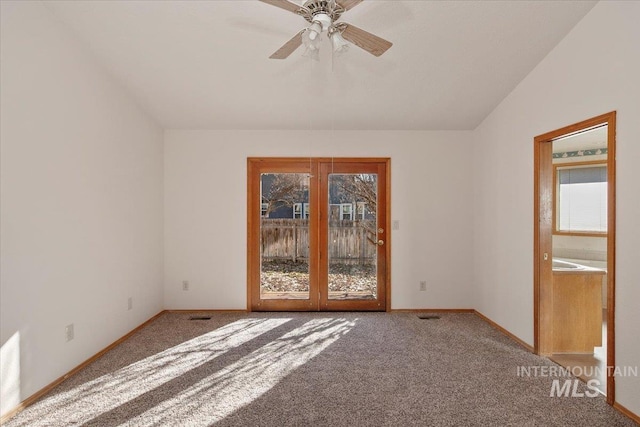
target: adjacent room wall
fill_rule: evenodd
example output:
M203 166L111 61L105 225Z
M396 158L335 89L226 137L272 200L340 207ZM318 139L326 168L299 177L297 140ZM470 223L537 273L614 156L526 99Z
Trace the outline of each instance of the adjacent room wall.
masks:
M2 414L162 310L162 212L163 160L162 131L92 59L55 19L41 2L2 2L1 7L1 197L1 356ZM66 343L65 326L74 323L75 339ZM133 309L128 311L128 297L133 297Z
M165 304L168 309L246 309L246 194L247 190L246 167L247 157L301 156L390 157L392 189L391 219L400 221L400 229L392 232L392 309L430 308L471 308L471 203L471 133L467 132L266 131L189 131L174 130L165 132ZM418 291L420 280L427 280L427 292ZM189 280L190 290L182 291L182 280Z
M638 267L638 243L640 239L640 168L640 78L640 57L638 53L640 2L600 2L495 110L476 131L474 163L475 190L474 213L474 274L477 309L528 343L533 344L533 139L537 135L617 109L617 212L616 293L616 361L618 366L637 366L640 359L640 341L637 337L637 328L640 323L638 304L640 300L640 271ZM636 414L640 413L640 377L618 377L615 400Z

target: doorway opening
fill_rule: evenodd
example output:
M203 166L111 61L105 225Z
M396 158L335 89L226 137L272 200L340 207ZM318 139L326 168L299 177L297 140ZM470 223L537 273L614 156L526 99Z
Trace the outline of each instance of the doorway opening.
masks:
M616 112L612 112L535 137L534 142L534 347L536 353L549 357L604 394L609 404L613 404L615 388L613 369L615 365L615 125Z
M252 311L336 311L349 310L384 311L389 309L389 263L390 251L389 226L389 158L248 158L248 230L247 277L248 309Z

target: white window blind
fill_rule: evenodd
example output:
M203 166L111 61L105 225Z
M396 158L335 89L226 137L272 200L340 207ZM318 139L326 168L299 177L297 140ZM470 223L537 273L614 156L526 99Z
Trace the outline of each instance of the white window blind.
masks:
M566 168L558 170L558 204L559 208L558 217L558 230L569 232L607 232L607 166L595 166L593 167L586 167Z

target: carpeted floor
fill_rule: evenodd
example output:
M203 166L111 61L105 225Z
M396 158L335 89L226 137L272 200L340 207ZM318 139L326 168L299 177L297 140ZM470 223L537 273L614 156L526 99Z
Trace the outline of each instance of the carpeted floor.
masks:
M422 320L412 313L290 313L211 314L211 320L190 320L191 314L167 313L9 421L7 426L246 426L633 426L633 422L606 404L604 397L550 397L554 379L562 385L567 377L518 375L525 367L542 372L558 366L530 353L472 314L442 314L440 319ZM580 381L575 395L590 393Z

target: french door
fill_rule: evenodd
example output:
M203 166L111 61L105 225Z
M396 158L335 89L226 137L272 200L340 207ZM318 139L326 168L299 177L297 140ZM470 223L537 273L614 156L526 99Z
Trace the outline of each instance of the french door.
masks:
M389 159L326 158L248 158L248 308L253 311L339 311L356 310L383 311L388 308L389 295L389 231L388 227L389 187Z

